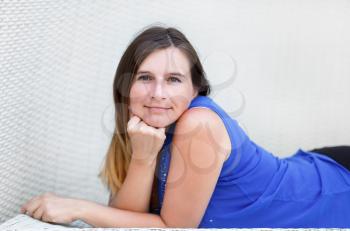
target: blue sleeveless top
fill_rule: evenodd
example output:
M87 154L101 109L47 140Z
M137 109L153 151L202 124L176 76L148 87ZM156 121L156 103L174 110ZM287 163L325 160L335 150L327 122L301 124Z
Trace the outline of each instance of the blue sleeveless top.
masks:
M279 158L252 141L241 128L236 120L232 119L225 111L210 98L206 96L198 96L191 101L190 107L206 107L217 113L222 120L230 137L232 148L230 155L224 163L215 188L203 217L198 228L252 228L256 227L277 228L350 228L350 171L332 159L326 156L312 152L307 152L300 149L292 156L285 158ZM168 128L166 139L161 152L157 171L158 189L157 187L159 207L151 212L160 214L171 157L170 148L173 133L176 123Z

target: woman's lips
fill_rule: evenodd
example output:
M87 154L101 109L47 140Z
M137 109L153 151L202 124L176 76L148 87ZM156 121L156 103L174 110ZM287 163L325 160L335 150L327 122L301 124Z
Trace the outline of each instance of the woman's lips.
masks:
M147 108L153 113L163 113L172 108L157 107L152 107L144 106Z

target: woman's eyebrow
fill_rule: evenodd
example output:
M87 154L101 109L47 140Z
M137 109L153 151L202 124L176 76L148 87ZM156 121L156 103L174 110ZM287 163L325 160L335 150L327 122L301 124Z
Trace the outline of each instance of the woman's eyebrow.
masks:
M172 75L173 75L185 78L185 75L178 72L172 72L167 74ZM146 74L153 74L151 72L147 71L140 71L135 75Z
M172 72L168 74L173 75L185 78L185 75L182 74L178 72Z
M152 73L148 71L138 71L136 75L145 74L151 74L152 76Z

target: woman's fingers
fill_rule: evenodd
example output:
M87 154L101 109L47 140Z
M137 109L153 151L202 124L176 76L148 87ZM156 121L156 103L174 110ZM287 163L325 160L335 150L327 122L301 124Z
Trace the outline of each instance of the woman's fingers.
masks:
M141 120L139 117L135 116L134 116L128 121L127 128L129 130L135 128L136 126Z
M158 128L158 130L157 128L158 132L161 136L165 136L165 128Z
M39 206L33 213L33 216L32 217L36 219L41 220L44 212L43 206Z
M49 218L45 212L42 217L42 221L47 222L52 222Z
M28 201L25 205L22 206L23 212L25 212L30 216L34 215L33 214L37 209L40 205L40 197L38 196L36 197L34 197Z

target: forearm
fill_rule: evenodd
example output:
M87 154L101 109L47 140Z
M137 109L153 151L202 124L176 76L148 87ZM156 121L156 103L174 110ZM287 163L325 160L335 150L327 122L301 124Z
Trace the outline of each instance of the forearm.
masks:
M156 162L148 163L143 163L137 160L132 159L129 166L126 178L115 199L109 205L115 208L137 212L149 212L149 207L151 194L155 171Z
M80 219L89 224L95 227L102 228L110 228L114 227L119 228L119 227L130 228L144 227L145 228L149 227L156 228L167 228L167 226L159 215L152 214L146 213L135 212L108 207L94 202L83 200L79 200L78 203L80 203L78 213L76 219Z

